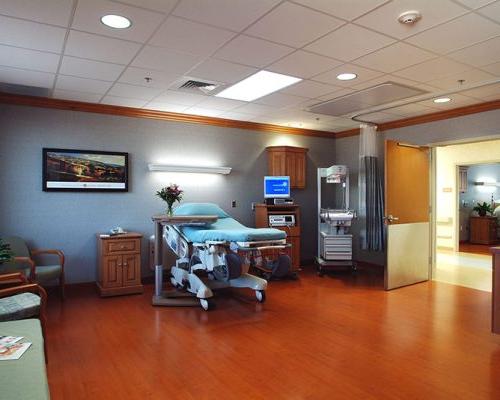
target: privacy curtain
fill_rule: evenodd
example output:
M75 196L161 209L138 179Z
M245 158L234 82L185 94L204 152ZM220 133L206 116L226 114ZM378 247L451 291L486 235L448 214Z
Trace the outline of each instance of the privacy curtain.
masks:
M359 191L359 199L358 216L361 227L360 232L360 242L363 250L383 251L385 246L384 237L383 212L384 214L383 194L381 174L378 165L376 133L377 126L362 124L360 128L360 159L358 183Z

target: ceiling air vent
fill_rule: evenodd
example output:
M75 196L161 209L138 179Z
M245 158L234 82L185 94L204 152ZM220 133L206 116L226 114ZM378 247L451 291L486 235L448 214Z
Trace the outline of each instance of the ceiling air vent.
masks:
M341 116L368 108L427 93L420 89L410 87L392 82L386 82L381 84L334 99L314 105L308 110L314 113L336 116Z
M194 78L184 77L176 86L178 90L193 93L199 93L200 91L206 94L211 94L216 92L216 88L217 90L222 85L217 82L211 81L205 81Z

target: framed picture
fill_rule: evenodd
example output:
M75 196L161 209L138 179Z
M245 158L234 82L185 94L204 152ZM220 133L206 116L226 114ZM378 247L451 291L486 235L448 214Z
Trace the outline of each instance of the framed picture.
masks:
M128 153L66 149L43 148L43 191L128 191Z

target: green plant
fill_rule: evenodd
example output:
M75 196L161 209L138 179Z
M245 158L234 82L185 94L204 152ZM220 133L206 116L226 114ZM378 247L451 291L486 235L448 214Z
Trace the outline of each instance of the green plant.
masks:
M491 205L485 202L482 203L482 204L478 202L476 206L472 209L475 211L481 216L486 216L487 212L488 213L491 215L493 212Z
M10 245L6 243L3 243L2 239L0 237L0 264L10 261L13 257L13 253L10 248Z
M183 195L183 190L181 190L177 184L170 184L170 186L162 188L160 191L157 191L156 195L166 202L168 207L167 210L167 215L172 215L172 207L175 202L181 202Z

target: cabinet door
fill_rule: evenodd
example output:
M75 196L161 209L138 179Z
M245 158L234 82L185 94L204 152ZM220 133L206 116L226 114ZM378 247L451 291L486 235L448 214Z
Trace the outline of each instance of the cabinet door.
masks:
M268 155L268 171L271 176L286 176L286 156L285 152L270 151Z
M286 170L284 175L290 177L290 187L292 188L296 188L297 186L296 171L296 154L292 152L288 152L290 153L286 153Z
M102 268L103 268L102 275L102 286L105 288L119 287L122 286L122 256L118 255L114 256L107 256L103 257L103 261Z
M305 188L306 184L306 160L305 153L295 153L295 166L294 173L293 173L295 177L295 187L301 189Z
M140 277L140 255L136 254L130 255L123 255L122 258L123 259L122 272L123 286L128 286L139 285L141 284Z
M287 243L290 243L292 246L289 252L290 258L291 256L292 266L292 270L296 270L300 268L300 237L296 237L288 236L287 239Z

